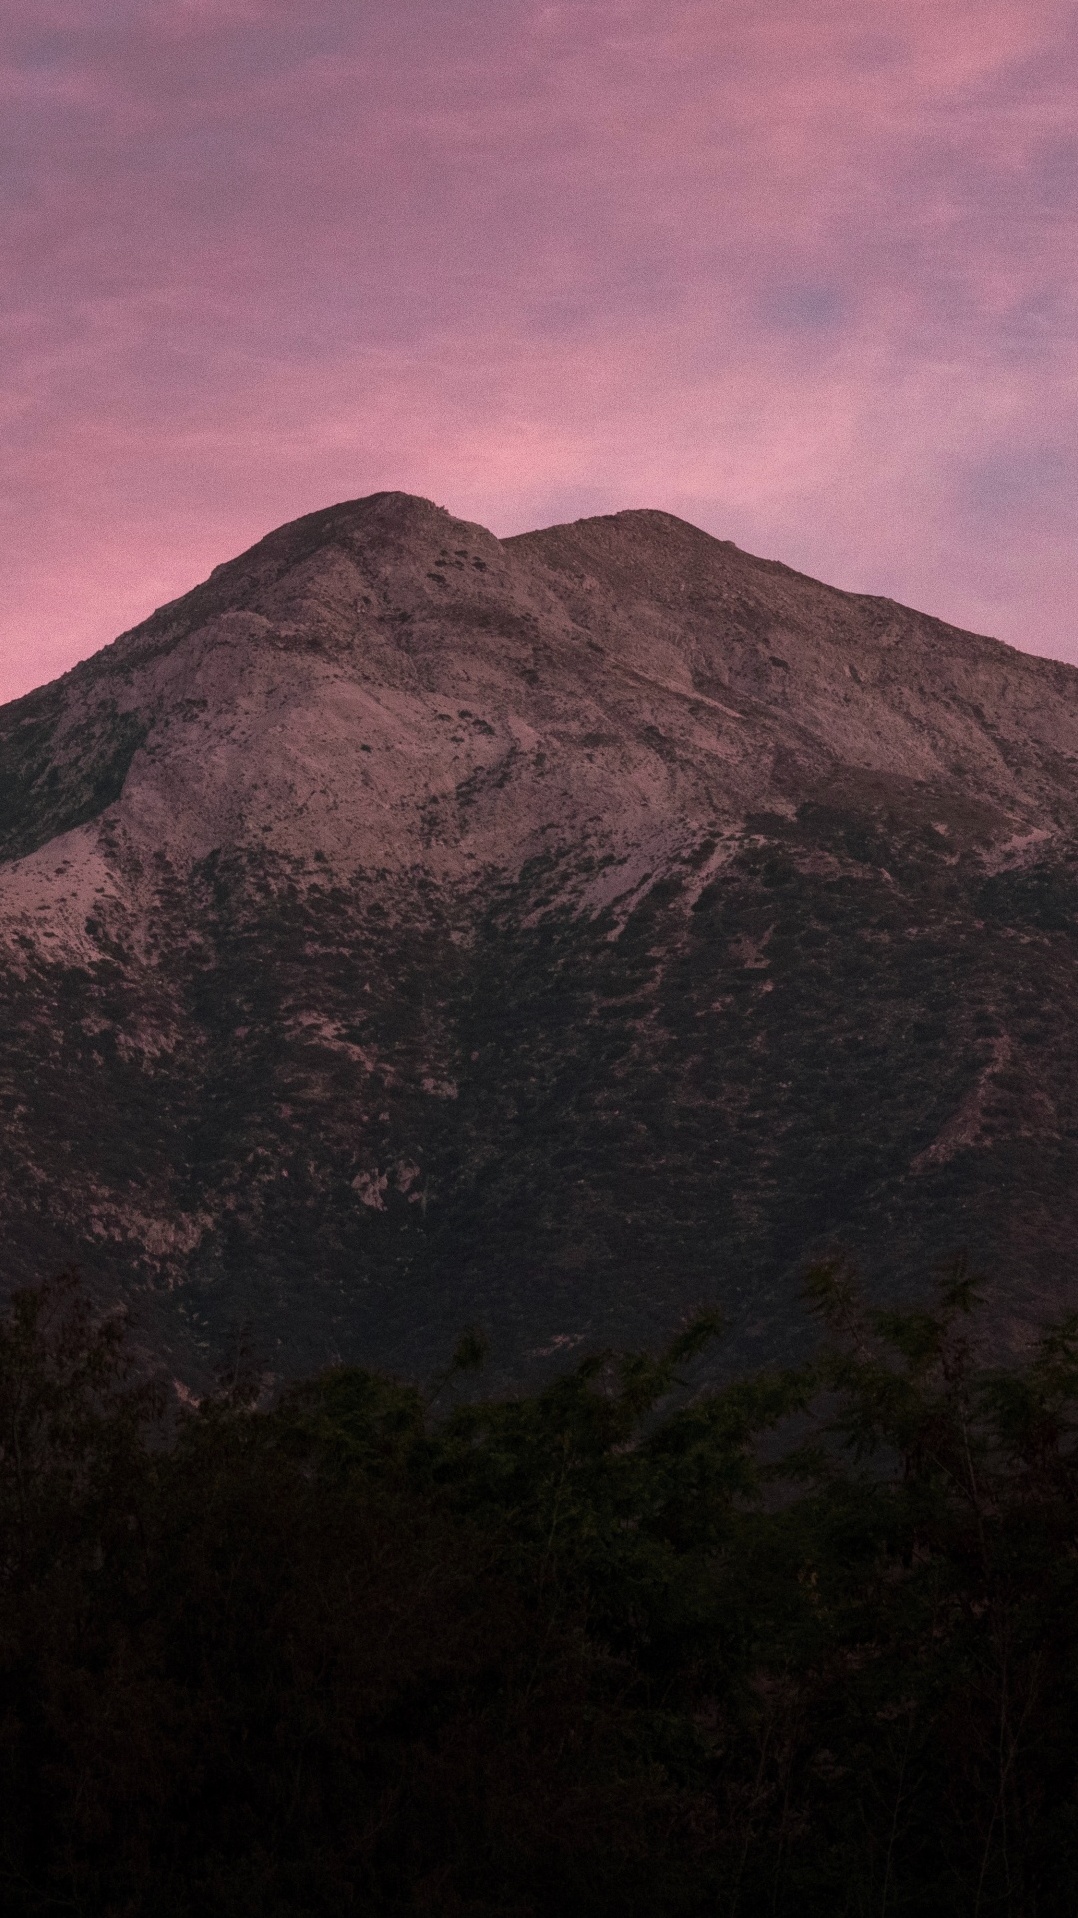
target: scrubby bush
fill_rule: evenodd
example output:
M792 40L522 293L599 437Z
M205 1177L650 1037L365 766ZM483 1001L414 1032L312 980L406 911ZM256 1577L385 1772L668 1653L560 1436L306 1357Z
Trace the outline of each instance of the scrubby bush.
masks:
M659 1357L598 1355L530 1396L463 1401L356 1370L334 1369L260 1408L239 1374L187 1412L137 1373L117 1320L96 1320L71 1276L15 1298L0 1333L0 1870L6 1911L111 1914L647 1914L1064 1914L1078 1906L1078 1322L1055 1327L1021 1363L1001 1368L980 1350L975 1290L960 1266L919 1309L868 1312L839 1263L812 1272L806 1290L828 1336L813 1364L703 1390L692 1367L715 1327L700 1320ZM456 1371L480 1355L464 1340Z

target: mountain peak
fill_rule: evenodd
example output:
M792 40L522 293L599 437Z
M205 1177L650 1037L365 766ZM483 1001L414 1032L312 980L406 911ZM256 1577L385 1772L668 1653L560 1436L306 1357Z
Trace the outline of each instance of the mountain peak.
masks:
M317 550L343 540L388 547L411 544L421 545L446 536L453 528L467 525L454 519L446 509L422 497L398 491L389 491L336 503L283 524L234 559L217 566L209 577L216 580L237 573L251 578L286 565L299 564Z
M78 1257L102 1282L122 1262L176 1349L209 1350L228 1317L256 1316L287 1370L338 1351L410 1364L484 1314L512 1341L641 1336L723 1279L725 1309L779 1337L795 1262L812 1245L889 1220L892 1277L935 1237L954 1239L953 1208L996 1205L992 1154L1010 1153L1033 1197L1069 1171L1078 1046L1057 1008L1069 1004L1078 675L882 600L839 592L656 510L598 516L502 540L425 499L385 492L306 515L275 531L56 684L0 710L0 1093L7 1101L0 1189L19 1275ZM772 1306L752 1304L761 1271L775 1275ZM1029 1208L998 1226L1012 1249Z

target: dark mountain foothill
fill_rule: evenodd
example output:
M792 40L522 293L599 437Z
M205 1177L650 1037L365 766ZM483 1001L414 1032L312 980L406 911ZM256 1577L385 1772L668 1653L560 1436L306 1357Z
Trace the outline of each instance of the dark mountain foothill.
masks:
M860 1260L873 1297L903 1298L937 1256L962 1245L989 1275L997 1321L1015 1335L1068 1300L1078 1211L1078 673L882 600L833 590L656 511L625 512L501 541L423 500L383 493L287 525L59 681L0 710L0 1170L7 1284L24 1284L76 1261L102 1297L125 1290L145 1338L181 1378L197 1379L244 1325L270 1372L296 1376L338 1358L423 1374L440 1364L464 1325L485 1326L501 1378L591 1346L657 1343L697 1304L722 1310L728 1363L792 1355L806 1337L797 1284L809 1258L838 1243Z

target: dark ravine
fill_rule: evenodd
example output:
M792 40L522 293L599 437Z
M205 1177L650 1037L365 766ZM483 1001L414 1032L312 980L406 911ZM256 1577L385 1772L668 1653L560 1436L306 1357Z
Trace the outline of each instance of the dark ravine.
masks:
M303 1373L335 1356L429 1371L468 1321L487 1326L502 1374L597 1343L656 1340L696 1302L723 1308L736 1360L786 1353L803 1338L796 1277L818 1248L840 1242L861 1258L876 1293L901 1295L935 1257L963 1243L990 1273L1001 1325L1018 1329L1068 1297L1078 1209L1078 674L883 601L837 592L656 512L625 513L503 541L423 501L388 493L288 525L53 685L0 710L0 1170L8 1286L78 1259L102 1295L130 1297L146 1338L185 1380L200 1376L242 1322L274 1373Z

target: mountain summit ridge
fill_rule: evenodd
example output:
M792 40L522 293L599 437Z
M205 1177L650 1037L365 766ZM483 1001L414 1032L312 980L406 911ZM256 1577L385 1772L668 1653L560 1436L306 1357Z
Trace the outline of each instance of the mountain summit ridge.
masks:
M5 1128L0 1178L16 1278L79 1255L103 1285L127 1284L179 1365L202 1363L235 1317L249 1317L282 1371L341 1352L417 1364L472 1315L489 1321L509 1365L554 1341L659 1331L695 1297L720 1297L744 1336L784 1343L796 1261L815 1244L888 1235L880 1283L901 1285L931 1241L977 1238L1024 1299L1061 1284L1075 1118L1066 1067L1078 1049L1060 994L1073 984L1078 673L877 598L840 592L649 509L501 539L427 501L389 492L333 506L279 528L60 680L0 710L0 985L7 1007L0 1072ZM1000 1169L1039 1155L1034 1194L1000 1195ZM1039 1272L1019 1247L1035 1216Z

